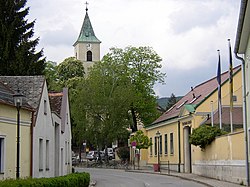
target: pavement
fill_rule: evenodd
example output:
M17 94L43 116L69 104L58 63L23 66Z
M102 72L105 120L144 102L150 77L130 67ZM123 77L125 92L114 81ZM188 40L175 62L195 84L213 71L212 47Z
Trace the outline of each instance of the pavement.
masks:
M243 185L238 184L224 181L218 180L217 179L209 178L198 175L191 173L179 173L174 171L170 171L170 173L169 173L166 171L159 172L155 172L151 169L152 170L146 169L135 170L131 169L133 170L126 170L129 172L135 172L148 173L162 175L166 175L180 178L186 180L188 180L203 184L209 187L242 187Z

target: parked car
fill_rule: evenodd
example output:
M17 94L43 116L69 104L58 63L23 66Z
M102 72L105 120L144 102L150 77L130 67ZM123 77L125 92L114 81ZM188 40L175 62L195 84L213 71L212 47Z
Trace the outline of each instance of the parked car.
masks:
M108 159L111 160L115 158L115 154L114 153L113 148L107 148ZM105 148L103 151L105 155Z
M89 151L86 157L86 159L90 160L90 161L98 159L97 158L97 151Z

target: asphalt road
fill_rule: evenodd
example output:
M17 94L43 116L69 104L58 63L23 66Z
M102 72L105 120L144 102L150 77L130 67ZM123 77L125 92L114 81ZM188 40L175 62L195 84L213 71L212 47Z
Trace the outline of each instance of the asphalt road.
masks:
M96 181L96 187L203 187L206 186L195 182L174 177L163 175L154 174L142 173L126 172L123 170L101 169L91 168L76 168L76 171L81 172L86 172L90 173L91 179L92 181Z

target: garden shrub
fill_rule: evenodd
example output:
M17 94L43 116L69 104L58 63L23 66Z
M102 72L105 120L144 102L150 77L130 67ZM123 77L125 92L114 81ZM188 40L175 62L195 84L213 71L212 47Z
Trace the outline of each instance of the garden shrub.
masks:
M197 146L198 146L202 149L203 149L208 145L214 140L216 136L219 136L227 133L223 131L222 130L215 126L214 127L206 125L202 125L195 129L194 129L192 133L189 138L189 142L194 145Z
M129 148L127 147L121 147L117 150L117 154L119 158L123 161L129 160L130 156Z
M32 178L13 180L15 179L9 179L1 181L0 182L0 186L3 187L88 187L90 182L90 177L89 173L73 173L68 175L51 178Z

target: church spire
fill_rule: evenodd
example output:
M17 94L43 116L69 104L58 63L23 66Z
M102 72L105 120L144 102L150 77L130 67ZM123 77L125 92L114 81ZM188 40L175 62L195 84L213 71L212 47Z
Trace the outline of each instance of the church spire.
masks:
M78 38L74 45L74 46L78 43L84 42L84 43L88 42L95 43L101 43L101 41L96 37L90 21L90 19L88 15L88 4L86 1L85 5L86 3L86 12L82 27Z

